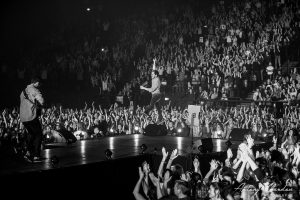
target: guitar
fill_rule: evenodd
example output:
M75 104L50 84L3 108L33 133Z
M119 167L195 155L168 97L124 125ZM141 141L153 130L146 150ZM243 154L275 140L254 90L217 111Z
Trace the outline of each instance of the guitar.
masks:
M34 102L34 106L36 109L36 116L38 117L42 115L42 106L35 98Z
M34 101L30 100L26 91L24 89L23 92L25 99L27 99L33 106L34 109L35 107L36 115L37 117L41 116L42 106L36 99Z

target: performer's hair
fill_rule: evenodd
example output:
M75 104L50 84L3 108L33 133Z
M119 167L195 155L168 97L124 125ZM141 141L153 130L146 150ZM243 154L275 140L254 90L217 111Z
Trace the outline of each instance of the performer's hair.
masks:
M34 77L31 79L31 83L34 83L41 82L41 79L38 77Z
M158 70L153 70L154 74L158 76L159 76L159 74Z

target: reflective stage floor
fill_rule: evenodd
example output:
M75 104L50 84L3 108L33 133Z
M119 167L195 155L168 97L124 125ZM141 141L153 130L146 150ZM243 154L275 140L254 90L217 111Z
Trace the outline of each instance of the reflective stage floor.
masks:
M148 147L144 153L161 155L161 150L163 146L170 152L177 147L180 156L185 157L191 153L199 153L197 148L201 143L201 139L197 138L193 138L193 146L192 143L192 138L188 137L157 136L131 135L126 135L124 136L119 136L90 140L80 140L72 144L68 145L64 143L58 143L48 144L45 150L42 151L42 155L45 159L44 162L31 164L11 157L3 159L1 159L0 175L14 175L28 172L39 171L39 172L52 169L71 167L90 164L93 163L105 162L107 159L104 153L106 149L110 149L112 153L112 160L123 158L126 158L141 155L141 150L140 146L144 144ZM226 152L226 140L218 139L212 139L213 147L213 153L219 153ZM242 141L232 141L231 149L236 149L241 142ZM263 145L263 142L256 142L256 145ZM53 163L53 158L57 158L57 162Z
M12 154L4 156L0 155L0 179L2 184L1 188L1 192L7 193L11 197L19 196L23 198L27 195L32 200L32 195L30 191L43 191L49 198L64 195L69 199L73 197L78 198L78 195L84 195L84 199L94 198L96 193L100 199L134 199L132 192L138 178L138 168L145 160L149 163L151 171L156 173L162 157L160 148L165 147L170 154L173 149L178 148L179 155L173 162L173 164L180 164L186 170L191 169L193 155L198 154L200 162L200 166L202 174L206 174L209 169L209 163L211 159L216 159L224 161L226 157L226 140L216 139L193 139L194 144L192 147L192 138L162 136L126 135L90 140L83 140L69 145L65 144L49 144L42 152L42 156L46 159L41 163L28 163ZM213 152L210 153L200 154L197 148L202 142L204 146L210 143L213 147ZM104 151L109 148L112 152L112 159L107 160ZM235 150L242 141L232 141L231 149ZM265 148L266 143L258 142L253 148ZM142 155L140 147L144 143L147 147L146 152ZM53 158L57 158L57 163L52 162Z

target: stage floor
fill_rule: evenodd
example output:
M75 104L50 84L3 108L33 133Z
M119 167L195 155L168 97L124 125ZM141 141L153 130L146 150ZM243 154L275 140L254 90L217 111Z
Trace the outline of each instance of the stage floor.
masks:
M46 159L42 162L33 164L22 161L22 162L18 159L11 158L6 160L1 160L0 176L7 175L15 175L21 173L49 170L59 168L63 168L94 163L107 161L104 151L109 148L112 152L112 159L125 158L140 155L141 151L140 147L143 143L148 147L145 153L155 153L155 150L160 156L162 147L165 147L167 151L171 152L173 149L177 148L180 156L185 156L191 153L192 142L192 138L186 137L158 136L130 135L121 136L109 137L91 140L81 140L69 145L60 143L48 144L45 150L42 151L42 156ZM226 146L225 144L226 140L218 139L213 139L214 147L213 152L222 152L226 151ZM199 145L199 138L193 138L194 148L194 154L198 151L196 147ZM231 141L232 143L231 149L236 149L241 142L242 141ZM58 163L54 166L51 161L53 157L58 157ZM256 142L256 144L263 144L263 142Z

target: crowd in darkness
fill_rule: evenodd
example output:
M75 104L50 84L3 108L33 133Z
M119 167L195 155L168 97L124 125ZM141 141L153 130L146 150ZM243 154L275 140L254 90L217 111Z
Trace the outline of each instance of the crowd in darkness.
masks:
M299 53L299 16L297 3L289 0L283 4L275 1L244 1L229 3L222 1L212 6L210 11L202 12L196 0L189 3L178 6L163 6L156 2L151 6L146 6L144 14L133 14L120 17L104 18L101 10L95 10L88 19L78 21L80 31L76 32L67 26L59 31L50 34L43 43L45 47L39 47L31 51L23 50L18 62L7 59L2 59L1 72L1 79L5 81L8 77L21 86L33 75L39 75L44 81L45 90L49 92L49 96L57 103L63 101L56 93L50 93L59 87L61 92L67 94L70 89L75 89L91 99L99 100L98 96L109 96L109 102L113 103L116 95L123 95L128 99L143 105L139 85L149 80L153 58L157 59L157 67L162 79L167 82L167 91L180 92L188 94L194 94L196 99L219 99L226 100L231 97L237 97L244 98L262 82L267 80L266 67L270 64L276 68L274 74L289 76L289 72L280 70L284 61L289 59L293 60ZM266 91L262 88L262 96L267 96ZM72 96L73 102L76 96Z
M79 32L68 26L49 35L43 42L45 46L23 53L18 62L3 59L1 65L1 81L14 80L18 96L30 76L40 76L44 85L45 93L48 93L48 105L43 108L40 119L42 124L44 143L63 142L63 133L73 134L79 140L100 138L104 137L145 133L145 128L150 124L164 124L166 135L184 137L188 136L229 139L231 131L235 128L250 130L251 134L246 134L236 153L228 148L226 160L211 160L209 172L205 175L201 173L198 156L193 159L193 169L185 170L178 164L172 164L178 155L177 150L173 150L167 163L168 153L164 147L162 151L162 160L158 172L153 172L146 161L138 168L139 178L133 191L133 195L137 200L148 199L289 199L299 199L300 176L299 172L300 154L299 147L300 111L297 103L300 98L300 75L296 68L289 70L283 70L283 61L298 59L300 39L300 9L298 1L288 0L246 0L229 2L222 0L218 1L207 10L201 12L199 0L192 0L187 3L177 2L169 5L168 1L156 2L143 6L143 11L116 17L105 17L103 7L97 7L86 19L78 22ZM146 94L141 92L140 85L150 80L153 63L153 58L161 79L167 83L165 91L187 95L194 95L195 99L203 102L200 106L200 114L196 119L199 126L191 128L187 106L172 105L172 100L162 104L162 121L159 117L159 111L155 108L145 115ZM0 149L11 147L16 154L26 153L25 130L19 118L19 109L15 107L1 109L0 124ZM245 105L226 106L206 100L227 100L232 97L246 98L253 91L253 104ZM253 152L254 139L273 139L273 147ZM285 102L282 112L282 116L278 117L273 105L259 103L273 100L281 100ZM79 102L77 107L62 102L69 93L74 93L69 100ZM272 77L266 74L267 65L272 65L275 69ZM116 96L123 96L123 104L115 101ZM108 99L107 105L99 101L100 96Z

